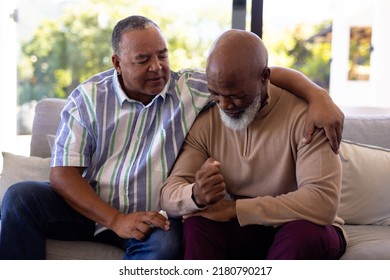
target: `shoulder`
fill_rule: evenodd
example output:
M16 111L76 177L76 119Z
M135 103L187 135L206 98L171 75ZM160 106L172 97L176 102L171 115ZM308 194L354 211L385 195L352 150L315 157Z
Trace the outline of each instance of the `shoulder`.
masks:
M288 91L269 83L268 89L271 101L275 106L275 107L280 109L284 111L284 114L288 114L293 115L298 114L299 111L302 115L306 113L308 108L308 103L294 94Z
M206 77L204 72L199 70L191 69L185 69L178 72L171 72L171 78L167 94L173 96L171 97L176 98L182 101L185 107L189 107L193 108L198 112L206 105L208 101L210 96L207 85Z
M202 131L206 131L211 125L215 125L218 122L220 122L220 118L219 109L217 105L213 102L209 102L201 111L197 117L194 123L194 126L198 126Z
M176 71L172 71L172 74L174 74L178 76L179 77L192 78L196 79L196 78L204 80L206 80L206 77L205 70L201 68L185 68L175 72Z
M112 78L115 72L115 69L113 68L107 70L96 74L92 76L82 83L82 84L99 83L100 83L107 80L112 80Z
M192 89L197 90L201 92L207 92L208 94L207 83L206 75L203 69L183 69L179 71L171 73L171 78L176 81L178 85L185 86Z
M270 84L269 90L270 100L270 111L269 116L276 120L281 127L284 127L284 131L290 131L291 135L295 135L298 140L300 139L303 134L304 129L308 110L308 104L303 100L296 96L290 92Z
M108 103L111 99L115 99L116 95L114 83L115 83L114 79L115 71L114 69L109 69L109 70L99 73L91 77L78 85L72 92L68 97L68 101L74 102L76 106L83 106L83 104L89 104L88 106L101 102ZM106 98L110 96L113 98Z

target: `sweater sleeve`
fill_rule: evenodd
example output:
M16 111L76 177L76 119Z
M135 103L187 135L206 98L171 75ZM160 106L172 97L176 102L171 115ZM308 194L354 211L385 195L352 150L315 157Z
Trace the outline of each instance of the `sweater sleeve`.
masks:
M195 181L195 175L209 156L207 150L205 142L210 140L207 128L208 120L201 114L197 119L188 134L173 168L169 176L162 187L160 200L161 202L161 208L167 212L171 217L178 217L195 212L202 209L198 207L192 198L192 188Z

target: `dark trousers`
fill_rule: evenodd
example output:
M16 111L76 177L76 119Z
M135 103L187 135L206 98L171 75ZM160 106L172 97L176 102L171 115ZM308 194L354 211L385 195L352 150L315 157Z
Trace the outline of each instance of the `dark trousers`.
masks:
M341 229L334 226L322 226L303 220L298 220L287 223L281 227L277 227L257 225L240 226L237 220L229 222L216 222L200 217L191 217L184 222L184 259L208 259L212 260L231 259L243 260L255 259L306 260L339 259L345 251L346 243L343 235Z

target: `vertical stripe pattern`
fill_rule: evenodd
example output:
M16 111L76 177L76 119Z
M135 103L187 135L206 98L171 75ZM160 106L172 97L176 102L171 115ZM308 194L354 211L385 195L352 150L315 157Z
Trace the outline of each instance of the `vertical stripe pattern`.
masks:
M79 166L86 167L84 177L96 191L103 200L123 212L128 213L136 211L159 210L159 201L160 189L174 163L186 136L197 115L206 104L209 96L205 76L202 71L187 70L180 72L171 72L170 80L165 90L154 98L152 102L145 106L141 103L128 98L121 89L114 69L110 69L91 78L75 89L71 94L63 111L53 151L51 166Z

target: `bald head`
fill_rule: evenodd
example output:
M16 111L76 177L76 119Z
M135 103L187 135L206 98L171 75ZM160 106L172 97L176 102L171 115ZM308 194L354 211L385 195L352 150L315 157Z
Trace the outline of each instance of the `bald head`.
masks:
M222 71L227 75L231 74L232 75L239 73L247 75L255 75L255 77L259 77L261 75L261 71L267 66L268 60L268 53L262 40L254 33L246 31L233 29L225 32L215 41L210 51L207 61L206 72L215 71Z
M218 105L223 122L229 127L233 129L241 129L245 128L252 122L261 106L266 99L270 70L267 66L268 55L265 46L260 38L256 35L250 32L239 30L229 30L221 35L215 42L210 51L207 61L206 71L208 87L211 97Z

